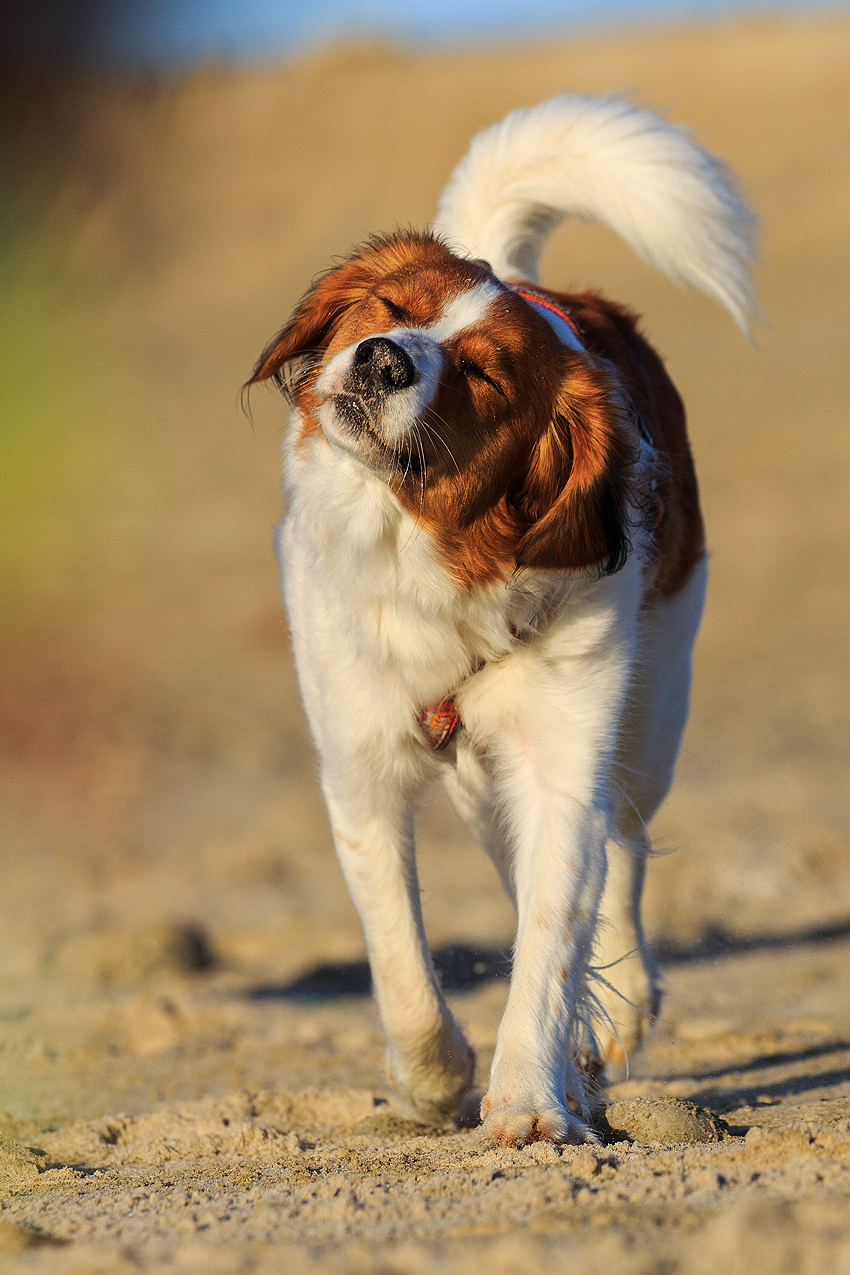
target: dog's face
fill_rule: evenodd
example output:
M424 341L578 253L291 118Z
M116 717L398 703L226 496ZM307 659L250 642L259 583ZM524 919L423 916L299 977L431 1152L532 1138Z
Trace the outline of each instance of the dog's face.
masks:
M373 242L353 258L325 276L304 299L288 324L262 355L250 383L281 377L284 366L299 361L289 383L303 444L312 439L352 455L387 482L404 508L433 533L456 576L467 585L496 578L517 567L616 569L625 551L625 502L631 443L613 380L604 364L565 345L545 318L516 292L496 279L485 262L461 259L431 235L403 234Z

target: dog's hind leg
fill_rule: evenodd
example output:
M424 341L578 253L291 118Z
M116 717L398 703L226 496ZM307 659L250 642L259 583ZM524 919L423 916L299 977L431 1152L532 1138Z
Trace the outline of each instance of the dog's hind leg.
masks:
M465 734L461 734L456 743L456 763L443 771L444 786L455 809L471 833L485 850L497 870L506 893L516 908L516 893L511 867L511 850L503 825L499 818L494 798L493 779L487 767L485 758L478 753Z
M639 1045L660 1010L662 980L645 942L641 917L641 898L650 847L646 828L669 790L688 710L691 673L691 652L701 616L706 582L706 563L698 563L685 587L673 597L660 601L644 618L642 638L620 730L612 786L620 795L613 809L612 831L607 844L607 875L592 966L599 972L593 990L599 1006L593 1027L601 1063L623 1064Z
M658 1013L662 994L660 974L645 941L640 909L649 845L645 832L641 828L629 840L610 838L606 846L607 872L594 953L591 984L596 1004L593 1042L587 1046L591 1067L601 1071L600 1065L624 1063L639 1045Z

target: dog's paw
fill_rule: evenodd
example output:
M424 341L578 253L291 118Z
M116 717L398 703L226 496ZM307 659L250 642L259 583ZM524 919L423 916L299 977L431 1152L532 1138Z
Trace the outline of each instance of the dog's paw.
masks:
M564 1107L522 1104L491 1106L486 1097L481 1105L482 1124L476 1136L481 1145L519 1148L535 1142L547 1141L558 1144L578 1144L599 1142L598 1136L584 1122Z
M605 1061L600 1057L595 1045L589 1045L579 1050L573 1057L573 1066L582 1082L582 1099L568 1095L567 1101L572 1113L589 1114L594 1125L597 1115L605 1110L608 1081Z
M402 1094L422 1118L434 1123L463 1119L477 1102L473 1088L475 1065L475 1055L457 1024L449 1020L431 1037L420 1039L415 1049L391 1047L389 1060L391 1077Z

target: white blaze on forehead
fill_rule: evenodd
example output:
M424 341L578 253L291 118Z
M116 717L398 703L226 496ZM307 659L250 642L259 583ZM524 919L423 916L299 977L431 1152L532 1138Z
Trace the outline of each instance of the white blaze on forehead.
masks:
M449 340L460 332L478 323L484 316L492 300L502 292L502 288L496 282L488 280L453 298L447 303L440 318L433 324L424 329L433 340L440 342Z

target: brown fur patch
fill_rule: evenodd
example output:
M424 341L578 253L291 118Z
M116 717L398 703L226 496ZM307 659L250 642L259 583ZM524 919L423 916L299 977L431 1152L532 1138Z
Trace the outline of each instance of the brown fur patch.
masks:
M594 291L568 295L537 287L564 307L576 322L590 353L600 355L614 365L622 384L650 432L658 459L654 476L663 514L654 530L655 550L653 595L670 596L683 587L697 562L705 555L704 527L700 511L697 481L687 433L684 405L661 359L639 330L637 317L630 309L610 301ZM653 518L657 505L650 511Z

